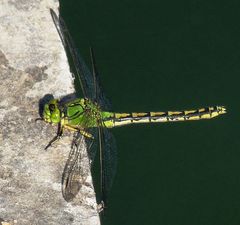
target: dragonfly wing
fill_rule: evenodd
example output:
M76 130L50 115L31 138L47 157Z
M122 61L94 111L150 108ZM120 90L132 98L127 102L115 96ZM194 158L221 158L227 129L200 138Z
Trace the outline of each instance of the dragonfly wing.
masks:
M61 16L58 17L55 12L51 9L50 10L51 14L56 28L62 41L62 42L67 53L70 53L74 66L75 70L74 73L75 77L80 83L80 84L84 97L93 100L95 95L94 88L94 79L92 74L84 61L77 50L72 38L64 21Z
M107 198L111 188L116 171L117 165L117 151L115 139L111 132L106 128L105 128L101 126L99 128L99 141L100 155L101 175L101 184L102 202L103 200L105 207L107 203Z
M87 171L84 172L82 164L83 164L82 160L83 156L82 149L87 149L90 161L93 161L96 153L96 149L100 148L101 172L102 199L105 203L107 196L112 184L116 169L117 162L116 147L115 140L111 133L106 129L102 123L97 129L92 129L91 134L94 136L95 142L90 141L78 133L78 136L73 143L71 151L64 171L63 180L63 196L67 201L71 200L76 196L87 176ZM92 47L90 50L93 75L90 71L77 50L63 18L57 16L53 10L50 10L54 23L64 46L66 51L70 53L75 69L75 77L79 80L84 97L89 99L98 104L102 110L111 110L111 106L110 102L106 97L102 89L99 76L96 66L94 53Z
M62 190L63 196L66 201L71 201L75 198L82 186L85 182L90 172L89 169L89 161L87 151L91 148L92 144L91 142L87 143L86 138L78 132L77 132L74 137L74 138L69 156L64 169L62 180Z
M92 68L93 77L94 85L94 92L95 94L94 101L97 102L101 109L102 110L106 111L110 111L112 107L111 108L111 104L109 100L104 93L103 89L102 88L100 80L99 75L96 64L95 55L92 47L90 47L90 52Z

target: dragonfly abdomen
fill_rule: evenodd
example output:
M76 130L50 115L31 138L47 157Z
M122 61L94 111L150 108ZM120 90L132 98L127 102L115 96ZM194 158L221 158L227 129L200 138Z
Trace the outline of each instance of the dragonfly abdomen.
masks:
M225 107L219 106L215 106L213 107L209 107L192 110L178 111L157 112L153 112L131 113L114 113L114 117L112 118L113 126L113 127L126 125L134 123L144 123L165 122L174 122L179 121L196 120L207 119L211 119L222 114L226 113L226 111Z

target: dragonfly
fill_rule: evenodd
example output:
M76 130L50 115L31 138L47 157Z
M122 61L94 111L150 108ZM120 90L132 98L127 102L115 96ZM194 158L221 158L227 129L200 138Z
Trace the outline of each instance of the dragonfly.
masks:
M121 113L112 111L110 102L103 91L100 81L99 74L96 66L96 62L94 52L92 48L90 48L91 65L92 69L90 70L82 58L77 50L73 40L65 23L61 16L57 16L55 12L51 9L50 11L55 25L65 49L69 54L72 60L74 67L74 75L80 84L83 96L82 98L78 98L65 102L58 99L52 99L44 105L43 114L41 119L46 122L58 125L58 130L56 135L49 143L45 149L49 148L62 136L65 129L75 132L75 138L73 142L69 157L65 167L65 174L63 178L63 197L68 201L74 200L87 176L81 165L81 151L86 148L93 160L98 150L100 165L100 174L101 196L100 204L104 210L106 208L108 197L113 181L116 169L116 147L115 140L110 130L112 128L131 124L171 122L210 119L214 118L226 113L226 108L223 106L217 106L205 107L197 109L180 111L152 112L139 112Z

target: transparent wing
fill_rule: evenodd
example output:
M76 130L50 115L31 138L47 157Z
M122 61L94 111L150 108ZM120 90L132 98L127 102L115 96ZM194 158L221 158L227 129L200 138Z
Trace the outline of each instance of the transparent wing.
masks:
M93 99L94 95L94 86L93 77L91 73L87 67L85 63L77 51L74 43L66 25L64 21L60 16L59 18L51 8L50 10L51 14L55 25L63 44L66 51L70 53L75 69L76 70L74 74L80 83L83 94L85 98Z
M100 126L98 131L99 133L99 141L100 157L101 177L101 187L102 201L104 202L104 206L106 207L108 199L107 199L111 188L116 171L117 165L117 151L115 139L111 132L106 128Z
M63 196L66 201L71 201L75 198L82 186L85 182L89 173L90 163L93 161L96 154L96 150L99 146L100 151L101 179L101 198L106 207L107 199L108 195L111 188L116 171L117 163L117 158L116 143L114 137L108 129L101 127L98 128L98 134L96 128L94 134L94 140L85 137L78 132L76 133L74 138L69 156L64 169L62 180L62 190Z
M93 101L98 102L101 108L105 110L109 110L110 109L110 105L109 101L106 97L103 92L100 84L100 80L97 72L96 67L95 59L92 48L90 48L91 57L92 63L92 67L94 74L91 73L83 59L77 50L72 38L64 21L62 17L58 18L54 11L50 9L51 14L55 25L64 46L66 51L70 53L75 69L75 78L77 78L80 84L84 97L87 98L91 99Z
M94 100L100 106L102 110L109 111L112 109L111 104L109 100L104 93L103 89L102 88L100 80L98 71L96 65L95 55L92 47L90 47L90 51L91 59L92 68L94 80L94 91L95 95Z
M63 178L63 196L68 201L72 200L77 194L86 178L88 171L83 170L84 159L83 149L87 149L90 160L93 161L95 157L97 148L100 152L101 185L102 199L106 206L107 197L111 187L116 170L117 162L117 155L115 139L101 121L99 121L99 127L90 129L89 132L94 136L94 142L86 138L79 134L73 143L69 157L65 167ZM71 36L64 21L61 17L58 18L54 11L50 10L55 25L66 51L70 53L75 69L75 77L79 80L84 97L96 102L102 110L111 111L111 106L110 102L106 97L101 86L98 72L96 66L95 56L92 48L90 48L91 61L92 65L92 74L86 65L86 64L80 55L75 46Z
M72 201L74 197L75 198L85 181L90 171L89 170L90 166L89 165L88 153L87 152L91 147L91 142L87 142L85 137L83 136L78 132L77 132L74 137L74 138L69 156L64 169L62 180L62 190L63 196L66 201Z

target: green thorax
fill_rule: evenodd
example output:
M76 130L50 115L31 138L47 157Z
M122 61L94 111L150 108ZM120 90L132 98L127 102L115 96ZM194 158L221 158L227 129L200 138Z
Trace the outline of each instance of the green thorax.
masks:
M111 124L108 124L113 116L113 113L109 112L102 112L100 108L97 104L93 102L88 99L80 98L79 98L72 101L62 105L62 111L64 119L64 124L75 127L76 126L80 126L78 127L85 128L103 126L108 126ZM106 121L106 125L105 123L104 121Z

